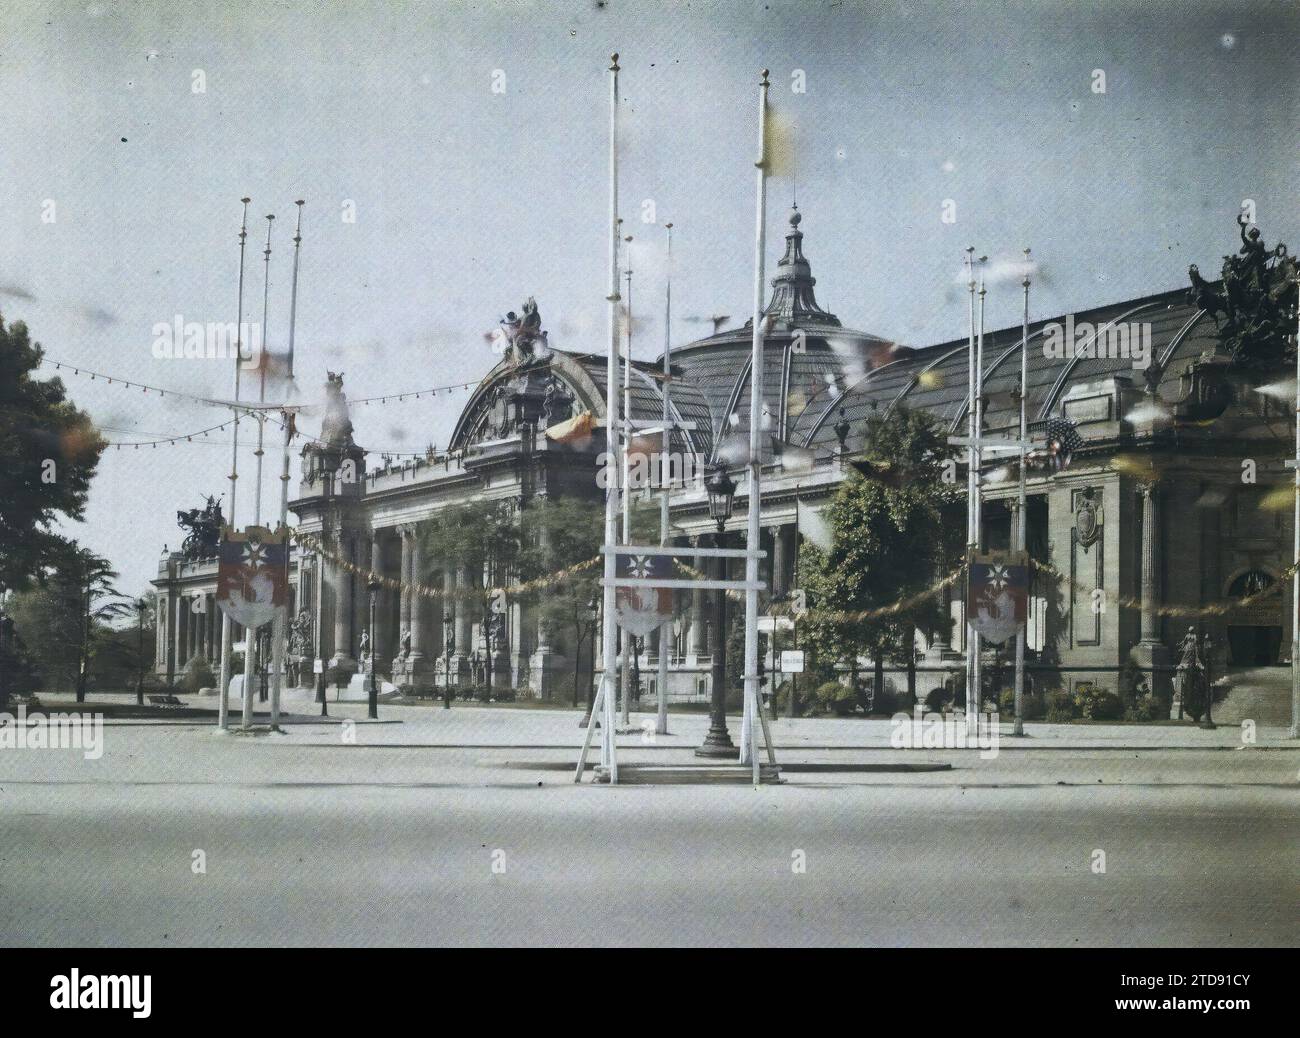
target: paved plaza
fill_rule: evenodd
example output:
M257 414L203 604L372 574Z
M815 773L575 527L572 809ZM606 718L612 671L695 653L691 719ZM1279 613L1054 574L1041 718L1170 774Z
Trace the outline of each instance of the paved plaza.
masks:
M453 944L799 944L1284 945L1299 939L1296 869L1300 840L1299 747L1271 728L1243 747L1240 729L1118 725L1029 725L1029 739L1002 738L996 759L982 760L979 751L891 750L889 721L780 719L773 726L785 784L607 786L572 780L580 737L576 710L381 705L379 723L364 721L364 704L331 704L327 721L305 700L290 699L284 734L216 735L211 721L123 719L105 724L103 757L88 761L75 749L0 752L0 941L8 945ZM702 714L673 714L670 736L621 735L624 763L689 764L708 724Z

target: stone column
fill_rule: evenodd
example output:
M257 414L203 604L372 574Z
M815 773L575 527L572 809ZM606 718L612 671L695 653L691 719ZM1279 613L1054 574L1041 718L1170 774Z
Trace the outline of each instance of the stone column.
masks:
M454 609L455 623L455 654L452 659L453 675L457 683L464 683L469 680L469 662L475 647L471 644L472 630L471 601L469 595L471 588L471 577L467 568L463 565L456 567L456 586L457 592Z
M413 664L423 663L425 656L425 628L429 611L427 598L416 589L424 580L424 567L423 546L417 526L407 527L408 534L405 542L409 547L409 579L411 586L409 593L409 620L411 636L411 648L408 660Z
M705 593L702 589L696 588L691 591L691 617L685 653L687 656L694 657L704 654L707 650ZM703 557L697 555L692 558L693 567L698 571L705 571ZM691 538L692 547L699 547L699 538Z
M1158 622L1156 614L1157 592L1157 516L1156 487L1152 484L1144 484L1140 489L1142 497L1141 589L1141 643L1145 645L1158 642Z
M402 586L399 601L399 643L404 633L411 630L412 615L411 592L412 576L412 543L411 528L405 525L398 528L400 551L399 571Z
M771 584L771 592L775 598L783 596L787 593L787 574L788 556L785 524L772 528L773 556L771 562L772 579Z
M376 673L382 672L388 662L388 651L390 647L390 641L385 611L381 603L377 600L375 612L375 630L370 631L371 650L373 654ZM370 550L370 570L381 576L385 576L383 544L381 531L375 530L372 535Z
M353 637L354 583L352 574L340 564L333 565L333 578L335 587L334 620L334 652L329 666L350 672L356 672L357 664L352 654L354 643ZM351 539L340 536L336 542L340 560L351 561Z
M1142 668L1153 668L1147 675L1153 693L1161 697L1168 697L1172 691L1172 682L1169 672L1158 669L1169 664L1169 651L1160 641L1159 619L1157 612L1160 597L1159 580L1159 527L1158 488L1155 483L1145 483L1138 486L1142 502L1142 534L1140 567L1141 581L1140 600L1141 604L1140 639L1132 654L1135 660Z
M186 643L185 638L188 633L186 619L186 601L183 595L174 596L175 610L175 619L173 627L173 636L174 674L170 680L176 680L175 675L182 674L189 657L185 656Z
M171 607L169 595L157 595L156 608L156 671L160 674L169 676L170 616Z
M208 607L203 616L206 622L204 628L207 633L207 656L209 660L216 659L217 640L221 638L221 632L217 630L217 602L215 594L203 594L203 604Z

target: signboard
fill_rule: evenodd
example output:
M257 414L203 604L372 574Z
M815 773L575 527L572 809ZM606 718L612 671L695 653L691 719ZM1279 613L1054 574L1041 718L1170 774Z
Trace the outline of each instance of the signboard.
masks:
M1014 635L1026 621L1028 608L1029 570L1027 555L1012 553L985 553L974 555L970 565L967 594L967 618L972 628L985 640L1000 645Z
M645 636L656 630L672 616L673 596L670 588L617 587L615 596L616 618L619 625L634 636ZM672 556L625 554L621 551L616 557L616 577L628 579L670 579L672 575Z
M770 634L776 631L794 630L794 622L792 618L785 616L760 616L757 621L757 631Z
M780 654L780 670L784 673L804 673L804 650L783 650Z
M275 533L263 527L251 526L240 532L223 526L219 550L218 582L216 600L220 609L235 622L251 630L273 620L277 610L288 601L288 531L285 527Z
M324 661L320 658L316 658L313 663L313 674L324 674Z

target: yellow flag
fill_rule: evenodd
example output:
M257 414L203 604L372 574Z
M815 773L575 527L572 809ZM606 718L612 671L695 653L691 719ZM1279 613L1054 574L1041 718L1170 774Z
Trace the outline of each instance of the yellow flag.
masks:
M795 149L796 129L790 117L782 112L777 112L769 104L765 110L764 131L764 163L768 177L789 178L795 174Z

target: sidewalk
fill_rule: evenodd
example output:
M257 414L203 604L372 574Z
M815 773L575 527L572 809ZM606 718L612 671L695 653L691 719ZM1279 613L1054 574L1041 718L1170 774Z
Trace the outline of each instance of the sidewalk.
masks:
M355 733L358 744L501 748L577 748L586 732L577 725L584 711L455 705L448 711L437 705L406 706L380 703L380 721L399 720L401 724L358 724ZM1101 750L1238 749L1244 746L1242 729L1238 724L1205 731L1192 725L1094 724L1026 723L1026 738L1013 738L1009 719L1001 724L1001 750ZM890 749L895 723L885 719L821 718L772 719L772 738L778 749L815 750ZM654 734L655 712L632 711L630 726L639 731L619 736L618 744L648 749L692 748L702 743L710 722L706 713L672 713L670 707L667 736ZM338 740L336 733L309 723L319 708L310 694L294 690L286 695L283 709L294 712L297 723L287 729L294 740L309 743ZM1253 747L1300 750L1300 740L1287 740L1285 727L1257 728ZM331 718L365 719L366 704L329 703ZM739 739L741 717L728 715L732 740Z
M415 747L504 748L577 750L586 732L577 726L583 709L549 709L457 704L447 711L438 703L419 706L379 703L379 723L368 721L366 702L328 702L329 717L322 719L312 691L288 690L282 698L284 740L305 745L338 745L343 721L355 722L349 736L359 745ZM1190 724L1056 724L1026 722L1026 738L1014 738L1009 718L1001 723L1001 751L1058 750L1074 751L1229 750L1247 749L1300 750L1300 740L1287 740L1285 726L1257 727L1253 744L1244 743L1241 725L1226 725L1207 731ZM838 718L774 718L771 731L777 750L890 750L895 724L889 719ZM691 749L702 743L710 721L702 712L674 713L670 710L667 736L654 734L655 716L653 711L632 711L630 727L637 731L618 736L618 745L646 749ZM215 727L216 697L184 696L187 712L158 711L143 717L104 720L106 725ZM90 695L84 707L93 711L97 705L134 705L133 693L99 693ZM255 702L255 725L269 723L269 703ZM740 737L740 715L727 717L733 741ZM241 706L230 702L231 727L240 725ZM47 705L56 710L64 707L63 701L50 699ZM193 709L211 712L195 717Z

